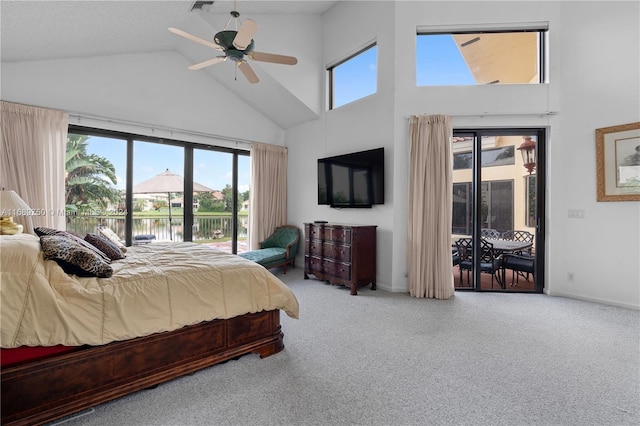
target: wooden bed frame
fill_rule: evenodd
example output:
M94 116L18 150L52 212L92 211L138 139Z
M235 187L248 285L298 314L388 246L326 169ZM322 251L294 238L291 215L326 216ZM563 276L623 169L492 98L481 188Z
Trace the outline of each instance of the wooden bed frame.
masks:
M280 352L284 347L280 323L280 310L273 310L240 316L226 320L217 320L186 327L173 331L100 346L96 346L44 359L5 367L1 373L1 425L36 425L48 422L134 392L245 354L256 353L262 358Z

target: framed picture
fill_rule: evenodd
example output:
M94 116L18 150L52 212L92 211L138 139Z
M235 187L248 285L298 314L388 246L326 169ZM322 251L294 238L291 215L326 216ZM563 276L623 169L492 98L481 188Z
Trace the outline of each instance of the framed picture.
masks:
M640 201L640 122L596 129L597 197L597 201Z

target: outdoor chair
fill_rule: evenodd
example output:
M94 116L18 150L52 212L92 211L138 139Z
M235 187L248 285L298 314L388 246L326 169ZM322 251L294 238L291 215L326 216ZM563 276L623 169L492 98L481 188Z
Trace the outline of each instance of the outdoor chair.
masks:
M525 242L534 243L534 235L528 231L516 230L509 230L502 233L501 238L505 240ZM531 254L531 247L523 252Z
M504 283L500 271L504 277L502 266L502 257L497 257L493 248L493 244L482 238L480 240L480 267L481 273L486 273L491 274L491 285L493 289L494 279L504 289ZM459 266L460 276L460 284L462 284L462 271L467 270L467 282L469 282L469 276L474 266L473 251L473 240L470 238L462 238L455 242L460 258Z
M269 269L280 266L283 266L283 271L286 275L287 264L294 268L295 262L300 237L300 233L298 227L291 225L284 225L276 228L270 237L259 243L260 249L237 254L240 256L255 262Z
M456 248L452 248L452 265L454 266L458 265L460 261L460 257L457 249Z
M134 236L132 241L134 245L137 245L148 244L150 243L157 238L154 234L140 234Z
M502 260L503 274L503 282L506 281L506 270L508 269L512 271L511 285L517 285L520 275L528 281L530 273L535 280L535 256L533 255L522 253L524 254L505 253Z
M501 237L501 233L495 229L491 229L485 228L481 230L481 237L485 238L494 239L498 239Z

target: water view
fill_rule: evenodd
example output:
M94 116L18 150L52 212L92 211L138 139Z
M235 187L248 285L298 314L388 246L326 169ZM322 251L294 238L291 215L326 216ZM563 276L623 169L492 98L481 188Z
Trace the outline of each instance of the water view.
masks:
M161 215L145 216L133 213L133 231L132 235L134 242L137 237L154 235L153 241L170 241L179 242L184 241L183 218L181 214L172 216L170 221L167 213ZM193 241L201 243L217 243L230 242L233 234L233 218L231 214L195 214L194 219L193 232ZM67 220L67 230L82 235L89 233L95 233L98 226L105 226L114 231L123 242L125 238L125 215L68 215ZM238 217L238 241L246 241L248 233L248 218L245 214Z

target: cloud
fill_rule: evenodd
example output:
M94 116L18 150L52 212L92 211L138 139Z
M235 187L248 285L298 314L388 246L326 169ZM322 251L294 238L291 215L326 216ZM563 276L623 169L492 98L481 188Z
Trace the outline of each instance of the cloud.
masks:
M125 179L118 175L116 175L117 182L116 185L115 185L118 190L122 190L126 189L125 180Z

